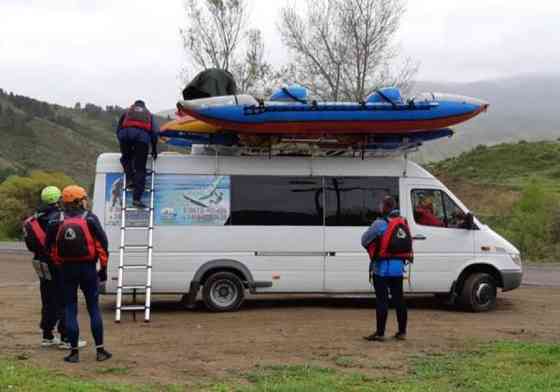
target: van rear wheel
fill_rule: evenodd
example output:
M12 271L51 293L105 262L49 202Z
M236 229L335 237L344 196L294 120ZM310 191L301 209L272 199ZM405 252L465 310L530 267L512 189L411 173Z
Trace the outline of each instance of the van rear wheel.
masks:
M463 286L461 294L461 304L473 312L481 312L494 309L496 305L497 293L497 286L495 280L491 275L484 273L474 273L467 278Z
M241 305L244 299L244 288L242 282L238 276L230 272L218 272L211 275L204 284L203 291L203 300L206 306L210 311L217 312L227 312L236 311Z

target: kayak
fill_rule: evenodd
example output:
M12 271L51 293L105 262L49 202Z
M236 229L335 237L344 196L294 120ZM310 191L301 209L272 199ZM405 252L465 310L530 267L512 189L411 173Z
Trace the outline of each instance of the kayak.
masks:
M404 102L400 97L400 93L389 96L382 89L372 95L364 102L309 102L305 100L298 102L291 101L286 102L274 101L260 102L250 95L237 95L207 98L178 102L179 114L190 116L221 129L226 129L240 133L285 135L290 134L328 135L347 134L396 134L403 135L446 128L466 121L487 110L489 103L474 98L438 93L426 93Z
M163 131L160 136L165 143L181 147L191 147L195 145L211 145L224 146L255 147L267 148L274 145L285 144L311 144L323 148L335 149L340 148L351 148L368 150L373 149L379 149L392 150L401 148L405 146L413 147L420 146L425 142L453 136L454 132L449 128L429 131L417 132L413 134L402 135L396 134L382 134L359 136L351 135L328 139L319 138L315 140L307 138L303 135L296 135L265 137L261 135L237 135L230 133L213 133L207 134L170 130Z
M212 134L217 132L221 129L217 127L208 123L203 122L194 118L190 116L183 116L168 122L164 124L160 127L160 132L164 134L168 131L182 131L190 133L195 133Z
M239 144L239 138L233 134L220 134L212 133L206 134L172 130L160 131L160 138L164 143L180 147L190 147L193 145L212 145L231 146L235 146Z

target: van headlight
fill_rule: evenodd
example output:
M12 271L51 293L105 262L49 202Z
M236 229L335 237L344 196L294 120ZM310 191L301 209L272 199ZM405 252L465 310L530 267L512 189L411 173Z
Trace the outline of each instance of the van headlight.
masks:
M510 256L513 262L517 265L521 267L522 266L522 262L521 257L519 253L515 253L517 254L510 254Z

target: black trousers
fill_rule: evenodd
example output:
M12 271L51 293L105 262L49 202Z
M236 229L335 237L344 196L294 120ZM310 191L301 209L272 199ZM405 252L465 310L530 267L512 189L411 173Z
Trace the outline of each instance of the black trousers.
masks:
M50 268L52 280L40 279L40 289L42 306L41 315L40 327L43 331L43 338L48 339L53 339L53 331L56 325L58 331L61 336L62 340L66 340L65 315L65 311L63 287L61 271L54 267Z
M146 167L149 150L149 145L140 141L135 141L131 142L124 140L119 140L121 152L121 163L126 174L128 181L132 181L134 185L133 199L139 201L142 197L144 191L146 179Z
M377 334L383 336L385 333L389 304L389 292L396 311L398 325L398 329L399 333L406 334L407 324L407 309L403 293L403 281L402 277L384 277L377 275L373 275L373 280L376 297L376 308Z

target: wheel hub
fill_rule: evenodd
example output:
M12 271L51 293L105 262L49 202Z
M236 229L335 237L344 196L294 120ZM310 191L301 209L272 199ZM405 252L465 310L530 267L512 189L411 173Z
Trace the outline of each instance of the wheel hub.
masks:
M492 291L491 285L487 283L481 283L478 287L475 294L476 300L479 304L483 305L489 302L493 296Z
M235 286L232 282L225 280L221 280L214 283L210 291L210 295L213 302L221 307L227 307L232 305L236 300L239 295Z

